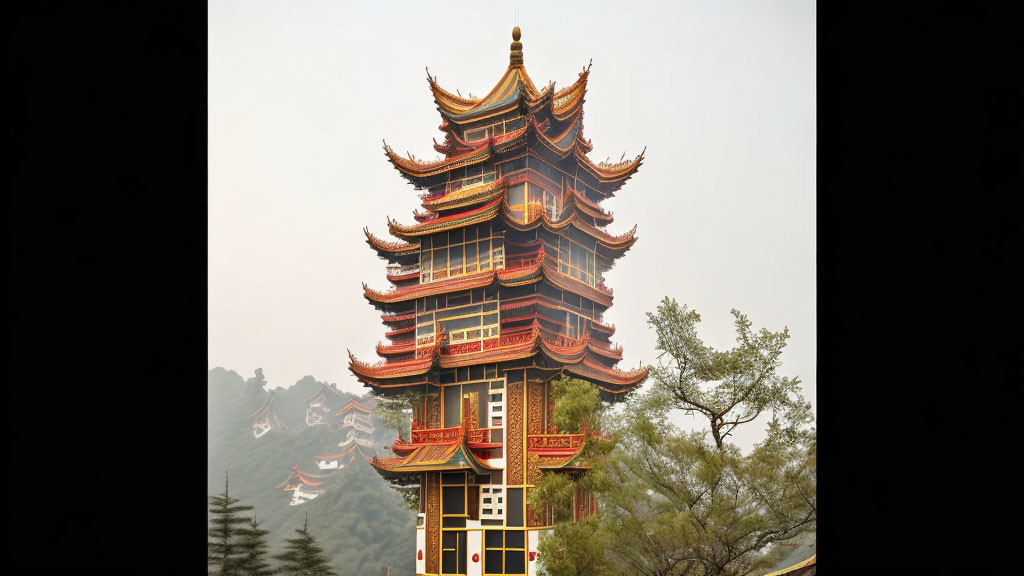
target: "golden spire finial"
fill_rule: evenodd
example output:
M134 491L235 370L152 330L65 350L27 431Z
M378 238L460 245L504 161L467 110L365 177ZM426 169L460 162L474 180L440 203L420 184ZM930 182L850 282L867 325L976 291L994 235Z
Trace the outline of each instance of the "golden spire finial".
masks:
M513 42L511 43L510 60L510 66L523 66L523 60L522 43L519 41L521 37L521 32L519 26L514 26L512 33Z

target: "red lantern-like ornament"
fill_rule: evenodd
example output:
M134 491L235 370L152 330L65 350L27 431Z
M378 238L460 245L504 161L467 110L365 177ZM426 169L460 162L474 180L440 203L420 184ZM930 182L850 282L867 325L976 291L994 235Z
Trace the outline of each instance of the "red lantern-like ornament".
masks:
M529 554L529 559L530 561L534 561L538 553L534 551L531 551Z
M472 556L472 561L475 563L479 562L479 554L475 553Z
M417 560L422 560L423 558L423 552L421 548L417 553Z

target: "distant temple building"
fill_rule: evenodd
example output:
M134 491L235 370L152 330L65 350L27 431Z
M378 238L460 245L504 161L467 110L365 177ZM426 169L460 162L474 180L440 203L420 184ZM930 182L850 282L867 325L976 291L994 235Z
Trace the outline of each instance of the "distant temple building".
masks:
M297 465L291 469L292 473L286 481L280 486L283 490L292 492L292 497L290 503L291 506L299 505L311 500L324 493L324 488L319 488L323 483L326 476L320 476L303 473L299 469Z
M369 451L372 455L373 437L376 429L371 419L372 409L359 404L352 399L334 415L340 419L340 424L337 429L343 433L342 439L338 446L347 449L339 453L314 456L320 469L324 470L344 468L346 463L353 463L357 455L369 462L370 456L365 452Z
M319 389L311 396L307 399L306 422L307 426L313 426L321 424L326 425L331 425L330 416L334 413L337 407L341 405L342 401L342 393L338 391L335 384L331 384L321 383Z
M399 155L385 144L386 157L405 179L421 191L423 212L414 212L415 224L405 225L388 219L388 229L397 241L381 239L365 230L369 245L388 263L387 276L394 288L380 292L364 285L364 296L381 312L390 343L376 345L380 363L364 363L350 354L350 371L376 393L389 395L412 389L423 394L408 442L397 440L392 448L397 457L370 460L380 474L401 486L418 486L420 507L416 543L416 572L421 575L536 574L538 531L552 528L552 510L532 510L525 501L545 469L576 477L590 465L579 457L587 434L558 434L553 424L549 380L562 373L594 383L605 400L617 401L646 378L648 369L617 370L623 349L609 342L615 328L602 320L614 297L602 276L635 242L635 228L617 236L604 230L614 219L599 203L613 196L640 167L644 155L616 163L593 163L587 156L593 145L583 137L583 108L589 65L569 87L557 91L552 83L538 90L524 69L519 27L514 28L509 65L494 88L480 99L445 92L428 73L428 83L441 116L445 140L434 147L444 158L429 162ZM596 501L578 488L572 505L575 520L596 512Z
M274 392L270 391L267 398L258 410L248 416L252 419L252 428L255 438L260 438L272 430L288 430L288 428L281 419L275 406L276 396Z

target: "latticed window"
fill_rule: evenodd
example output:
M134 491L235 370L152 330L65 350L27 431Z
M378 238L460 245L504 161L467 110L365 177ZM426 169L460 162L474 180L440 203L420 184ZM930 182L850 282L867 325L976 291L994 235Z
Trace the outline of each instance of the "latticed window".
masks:
M484 539L484 574L520 575L526 573L526 543L525 530L485 530Z
M456 345L479 342L499 337L499 312L497 300L478 304L472 304L416 314L416 335L417 347L429 346L434 343L436 330L444 331L447 335L449 345Z
M503 237L499 232L491 230L488 225L449 231L421 240L420 267L420 282L422 283L495 269L504 269Z

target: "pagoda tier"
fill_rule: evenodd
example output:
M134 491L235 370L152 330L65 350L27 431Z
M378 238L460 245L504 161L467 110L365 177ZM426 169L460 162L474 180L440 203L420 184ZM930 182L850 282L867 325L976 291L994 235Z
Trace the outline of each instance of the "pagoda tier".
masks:
M387 217L388 240L364 230L367 242L388 265L385 273L391 289L376 290L363 283L364 298L380 311L386 337L374 347L381 362L366 364L349 352L349 370L377 395L415 392L421 400L413 409L413 423L408 440L398 439L391 446L394 457L369 459L376 470L394 483L419 490L416 574L508 574L535 576L538 535L555 521L552 509L531 510L528 497L545 472L567 474L574 483L590 464L583 458L588 434L562 434L555 429L552 378L567 375L593 382L604 400L619 401L643 382L649 369L619 370L624 350L610 341L615 327L603 319L614 298L603 277L637 240L635 226L619 236L606 230L615 216L600 205L637 172L646 152L618 163L594 162L587 157L594 145L584 137L583 109L591 67L586 67L569 87L557 90L552 82L539 90L525 70L519 28L514 29L508 65L497 84L481 98L465 97L444 90L428 72L429 87L442 117L443 142L433 141L438 160L424 161L383 146L388 162L420 192L420 204L407 224ZM577 485L573 497L574 520L596 512L595 500ZM352 446L344 445L345 453L320 455L320 466L335 466Z
M443 88L437 82L436 77L431 77L428 70L427 79L439 111L446 122L445 126L463 126L497 114L518 109L524 109L535 112L546 108L550 115L559 118L565 118L582 108L590 68L589 64L580 74L578 78L570 87L555 91L553 82L539 92L522 66L510 65L495 87L486 97L479 99L469 99L454 95Z
M543 226L545 231L556 234L570 225L592 238L609 250L610 257L618 257L635 242L635 228L621 235L612 235L601 228L612 222L613 216L575 190L568 188L561 199L562 209L553 216L544 211L533 211L522 216L510 206L504 194L506 185L502 182L487 194L486 203L468 210L458 211L423 219L416 225L405 225L387 218L389 232L396 237L410 240L443 231L456 229L494 220L499 217L511 228L522 231L537 229ZM549 181L537 175L524 173L508 179L512 185L524 182L533 182L545 187ZM440 197L444 198L459 192L453 192Z
M543 363L540 367L553 366L595 383L600 391L615 395L627 392L647 378L649 368L624 372L608 366L610 345L592 342L588 334L577 340L552 334L542 328L538 320L534 320L529 330L518 332L479 342L451 345L441 342L419 350L409 359L369 364L360 361L350 352L349 368L362 383L377 388L386 388L405 385L403 379L419 377L413 383L437 382L437 370L455 368L491 362L504 362L533 358Z
M450 173L454 170L489 164L500 164L513 161L528 152L537 158L551 165L551 169L572 177L578 188L597 199L610 198L638 169L643 161L645 150L634 158L616 163L594 163L587 156L593 146L582 138L582 112L560 132L551 122L541 122L534 116L525 117L523 128L497 136L490 136L469 144L464 151L446 158L429 161L418 160L408 153L404 158L384 142L385 155L395 168L416 188L433 190L450 183Z
M592 286L555 270L554 266L542 257L537 261L499 270L490 270L426 284L418 284L383 292L374 290L363 284L364 297L379 308L390 309L384 305L411 302L423 297L452 294L475 289L519 286L544 280L551 285L568 292L578 295L606 308L612 305L613 291L602 284Z

